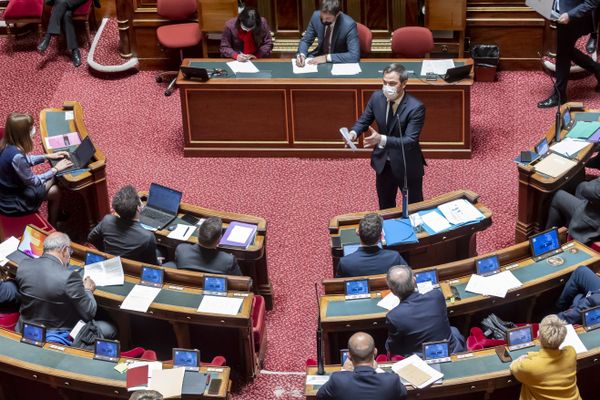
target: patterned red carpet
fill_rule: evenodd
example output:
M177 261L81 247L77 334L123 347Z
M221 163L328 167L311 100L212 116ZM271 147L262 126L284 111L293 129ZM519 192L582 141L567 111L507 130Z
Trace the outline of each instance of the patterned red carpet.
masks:
M184 158L179 93L169 98L163 96L164 87L156 84L153 72L143 72L118 80L99 79L90 75L85 64L76 70L67 57L52 47L46 56L37 55L33 39L22 38L14 48L4 37L0 41L0 63L2 67L0 117L2 122L10 111L31 112L37 118L42 107L59 107L64 100L77 100L82 104L88 129L96 145L106 153L110 195L122 185L132 183L139 189L146 189L153 180L183 190L185 201L211 208L262 216L268 220L268 260L275 291L275 308L267 317L269 343L265 368L272 371L304 371L304 361L315 353L314 334L317 313L312 285L331 275L331 261L328 251L328 221L333 215L377 208L374 175L367 160L224 158ZM493 226L478 236L478 252L487 252L512 244L516 219L517 174L513 159L518 152L534 144L553 120L554 110L538 110L534 105L550 93L551 83L542 72L501 72L498 83L474 84L472 92L471 119L474 157L470 160L429 160L424 185L426 198L457 189L470 189L481 195L481 199L493 212ZM288 399L302 397L302 377L263 375L234 397L241 399ZM587 106L600 108L600 97L592 90L596 83L592 77L571 84L569 92L572 101L584 101ZM111 21L102 39L96 61L108 63L120 62L115 55L118 37L115 21Z

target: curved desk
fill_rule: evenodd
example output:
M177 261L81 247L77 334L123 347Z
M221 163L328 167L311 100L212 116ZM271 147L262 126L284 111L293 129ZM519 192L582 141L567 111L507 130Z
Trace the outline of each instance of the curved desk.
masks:
M460 190L451 192L417 203L409 204L409 214L435 208L440 205L454 200L465 199L472 204L484 215L484 219L472 224L463 225L450 230L431 235L426 232L417 233L418 243L399 245L386 247L407 255L407 261L412 268L417 268L441 264L476 256L476 232L486 230L492 223L492 211L479 201L479 195L469 190ZM353 213L340 215L331 219L329 226L331 253L333 262L333 275L335 276L339 260L343 255L343 248L340 244L341 232L347 229L354 231L358 226L361 218L371 212L376 212L386 219L400 218L402 214L402 208L392 208L384 210Z
M39 384L43 385L45 395L55 393L63 398L71 398L75 394L85 399L96 398L110 399L119 398L128 399L131 394L126 387L126 374L121 374L114 369L115 363L95 360L92 352L47 343L41 348L20 342L20 335L0 328L0 394L13 400L35 398L35 386ZM211 374L214 379L223 379L217 395L210 395L206 394L200 398L227 399L230 385L230 367L210 367L202 366L200 371ZM127 361L123 357L120 362ZM30 386L34 387L31 393Z
M104 216L110 212L106 179L106 159L104 153L95 145L96 151L92 161L88 166L89 171L76 174L65 174L59 180L61 186L80 195L87 212L87 221L90 228L100 221ZM48 148L45 138L60 135L72 132L78 132L82 140L89 135L83 119L83 111L81 105L75 101L66 101L62 108L45 108L40 113L40 128L43 148L47 154L56 151ZM72 111L75 119L69 120L65 119L67 111Z

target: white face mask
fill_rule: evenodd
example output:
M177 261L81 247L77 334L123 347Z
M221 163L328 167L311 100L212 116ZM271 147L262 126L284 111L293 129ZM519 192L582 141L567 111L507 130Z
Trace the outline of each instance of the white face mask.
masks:
M247 32L249 32L253 30L253 27L249 28L245 26L242 24L240 24L241 29Z
M384 84L382 88L382 90L384 94L388 99L392 99L396 97L398 93L397 88L394 86L389 86Z
M35 136L36 132L36 128L37 127L33 126L30 133L31 138L33 138Z

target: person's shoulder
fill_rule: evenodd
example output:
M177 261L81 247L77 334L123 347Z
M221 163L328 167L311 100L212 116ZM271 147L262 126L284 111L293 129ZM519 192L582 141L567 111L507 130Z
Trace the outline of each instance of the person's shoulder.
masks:
M577 355L576 351L573 346L569 345L567 345L561 349L563 356L563 357L570 358L574 360L576 360Z
M177 253L186 252L190 252L194 250L197 246L193 244L189 243L179 243L181 244L177 245L176 250Z
M412 106L410 107L417 108L425 105L419 100L419 99L412 95L408 93L405 94L406 97L407 105Z
M312 15L310 21L313 22L319 22L321 21L320 16L320 12L319 10L315 10Z
M114 215L109 213L104 216L100 222L99 225L109 224L113 224L117 222L118 218L118 217Z
M341 20L341 22L342 20L344 25L348 25L349 27L356 26L356 21L350 16L349 15L342 12L340 15Z

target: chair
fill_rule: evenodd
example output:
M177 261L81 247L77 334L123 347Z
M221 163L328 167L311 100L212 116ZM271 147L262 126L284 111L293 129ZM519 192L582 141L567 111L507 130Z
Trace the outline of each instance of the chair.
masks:
M264 297L256 294L253 299L252 318L253 333L255 346L255 351L258 355L258 359L261 364L264 359L267 341L265 317L266 313L266 309Z
M425 58L427 54L433 50L434 45L432 32L427 28L415 26L409 26L405 27L399 28L392 33L391 44L392 52L395 57L404 58Z
M5 21L7 34L9 38L13 36L11 29L13 26L29 24L37 24L39 37L41 38L42 34L42 24L43 4L43 0L11 0L8 4L4 12L3 17Z
M3 241L12 236L17 237L21 237L25 228L29 224L35 226L48 232L54 232L55 230L45 218L38 212L20 216L10 216L0 215L0 241Z
M184 22L190 21L193 17L197 10L196 0L157 0L157 12L160 16L168 19L174 23L161 26L156 29L157 38L161 47L168 49L178 49L180 53L180 62L183 57L183 49L196 46L202 41L202 34L199 23L193 22ZM177 71L170 71L159 74L156 78L157 83L161 83L166 75L175 75L164 92L165 96L171 96L177 77Z
M237 17L238 13L238 0L199 0L198 19L202 29L203 36L205 39L202 43L202 50L204 59L208 57L208 41L210 33L215 33L219 35L214 37L214 39L219 40L224 28L225 22L232 18Z
M506 340L496 339L488 339L484 334L480 327L471 327L470 334L466 341L467 349L469 351L481 350L481 349L494 347L506 345ZM532 329L533 337L536 338L538 337L539 323L531 323ZM523 323L514 324L518 327L527 325Z
M93 4L93 0L88 0L83 4L73 11L72 18L73 21L80 21L84 22L86 33L87 44L90 45L92 38L90 27L90 19L92 19L95 28L96 23Z
M373 36L371 31L368 27L361 23L357 23L358 37L359 35L360 51L361 57L367 57L370 55L371 51Z
M19 312L14 312L16 313L12 313L0 314L0 328L6 329L12 331L14 331L15 327L20 315Z

